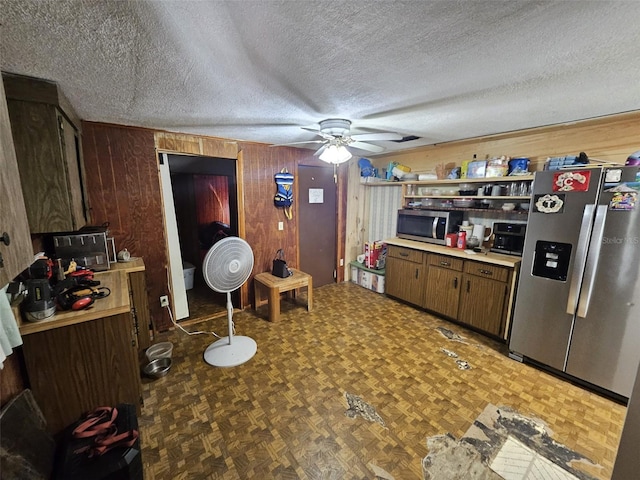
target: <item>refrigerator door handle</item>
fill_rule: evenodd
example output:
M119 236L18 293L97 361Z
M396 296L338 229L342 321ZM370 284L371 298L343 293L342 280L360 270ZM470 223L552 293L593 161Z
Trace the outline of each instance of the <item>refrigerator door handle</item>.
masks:
M579 235L579 239L576 250L574 267L571 276L571 280L567 304L566 313L571 315L575 314L578 303L578 297L582 278L584 274L591 230L595 209L595 205L591 204L585 206L582 219Z
M604 234L604 228L608 207L605 205L599 205L596 212L595 221L593 230L591 246L588 253L583 285L579 298L577 313L577 317L585 318L587 314L594 286L597 271L598 261Z

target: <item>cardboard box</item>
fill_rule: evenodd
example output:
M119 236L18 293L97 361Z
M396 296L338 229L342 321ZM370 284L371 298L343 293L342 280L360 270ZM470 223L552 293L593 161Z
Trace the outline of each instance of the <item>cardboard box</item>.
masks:
M363 265L356 262L350 262L351 270L351 275L350 277L351 281L363 287L378 293L384 293L384 289L385 279L384 270L376 271L377 272L370 271Z
M366 268L377 269L383 269L385 264L386 254L386 244L381 241L376 241L372 242L365 242L365 261L364 265Z

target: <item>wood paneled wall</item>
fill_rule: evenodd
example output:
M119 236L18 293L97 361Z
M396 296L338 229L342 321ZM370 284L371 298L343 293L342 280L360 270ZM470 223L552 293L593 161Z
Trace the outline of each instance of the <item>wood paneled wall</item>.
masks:
M243 196L239 199L240 217L244 219L244 236L253 249L255 258L254 274L269 270L277 248L283 248L288 262L294 267L299 265L297 208L294 203L293 220L288 220L281 209L275 207L272 201L277 189L273 176L283 168L296 175L298 164L318 165L319 161L313 155L313 151L286 147L271 148L266 145L246 142L239 143L222 139L170 133L130 127L83 122L83 145L89 198L92 206L91 215L93 224L110 222L110 233L114 236L117 249L128 248L134 256L142 256L145 260L149 301L152 318L156 330L162 331L172 327L168 315L159 306L158 297L168 293L167 257L161 195L157 165L156 150L174 153L183 153L224 158L240 158L238 177L243 186ZM242 293L242 305L249 305L252 280ZM285 223L284 231L277 230L279 220ZM342 195L346 195L344 180L340 180ZM339 231L344 238L344 221ZM294 198L298 195L296 183L294 185ZM345 209L344 198L339 208Z
M154 131L146 129L83 122L83 148L88 197L91 205L90 216L92 224L109 223L109 233L114 238L117 251L127 247L132 256L142 257L145 263L150 314L155 329L162 331L171 325L168 315L159 303L159 296L168 294L167 257L161 193L154 141Z
M385 168L391 162L397 162L410 167L413 172L434 172L437 165L451 163L459 166L463 160L472 160L474 153L479 158L507 155L513 157L522 156L531 158L531 171L542 170L546 157L574 155L584 152L591 158L620 163L624 163L629 154L640 149L640 111L590 120L525 130L422 147L409 151L372 157L372 163L379 168ZM362 250L363 234L368 231L368 222L377 221L367 217L365 204L368 189L385 187L371 187L366 184L361 184L353 177L349 185L349 205L348 232L346 246L347 256L346 261L353 261ZM352 167L352 174L358 168Z
M246 239L253 247L255 258L254 274L272 270L272 261L278 248L283 248L288 265L295 268L299 267L298 203L301 193L298 187L298 165L327 166L314 156L313 150L284 147L268 147L267 145L241 142L240 147L244 161L243 176L246 229ZM277 188L273 176L284 167L294 176L293 194L294 202L291 221L286 218L283 209L275 207L273 201ZM346 200L348 171L346 166L340 166L338 170L338 189L337 214L339 219L337 228L338 236L338 258L344 258L344 243L346 224ZM338 283L344 280L343 270L339 268ZM283 231L278 231L277 226L280 221L284 222L285 227Z
M156 147L160 151L198 155L212 157L236 159L238 152L238 143L233 140L217 138L167 132L155 132Z
M624 163L629 154L640 149L640 110L629 113L604 117L596 119L538 128L427 146L406 152L375 157L372 161L378 168L384 168L390 162L395 161L410 167L416 172L432 172L437 164L453 162L458 166L465 160L473 160L474 153L479 161L488 157L506 155L513 157L529 157L532 162L532 171L541 170L547 157L574 155L584 152L591 158L615 162Z
M275 174L285 168L294 175L293 193L295 201L298 194L296 172L301 149L282 147L271 148L261 144L241 143L240 148L243 155L243 175L244 209L246 237L254 252L254 274L271 270L273 259L277 250L281 247L289 264L294 267L298 267L298 236L297 203L292 207L293 219L287 219L283 209L274 207L274 198L277 188L274 178ZM284 230L278 231L278 225L280 221L284 222Z

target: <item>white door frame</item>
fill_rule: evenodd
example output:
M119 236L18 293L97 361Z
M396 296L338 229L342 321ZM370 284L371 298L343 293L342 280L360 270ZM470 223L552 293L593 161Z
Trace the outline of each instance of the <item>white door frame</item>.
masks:
M165 153L160 153L161 157L159 164L166 232L169 268L169 289L173 300L171 306L175 321L188 317L189 313L187 295L185 286L181 251L178 233L177 221L175 211L169 165L168 155Z

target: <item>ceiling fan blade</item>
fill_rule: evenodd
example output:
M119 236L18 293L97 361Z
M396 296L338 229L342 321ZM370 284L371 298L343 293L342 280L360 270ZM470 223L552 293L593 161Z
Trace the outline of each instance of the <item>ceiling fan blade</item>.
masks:
M329 145L324 145L318 149L314 154L314 156L320 156L325 150L328 146Z
M385 151L385 149L386 148L375 145L367 143L356 141L355 142L351 142L348 146L348 147L357 148L357 149L369 151L373 153L379 153Z
M309 141L305 141L288 143L280 144L272 144L268 146L270 147L289 146L303 144L323 143L326 141L324 140L313 140Z
M383 132L379 133L367 133L351 135L350 136L353 140L360 141L373 141L396 140L401 140L403 137L399 134L391 132Z

